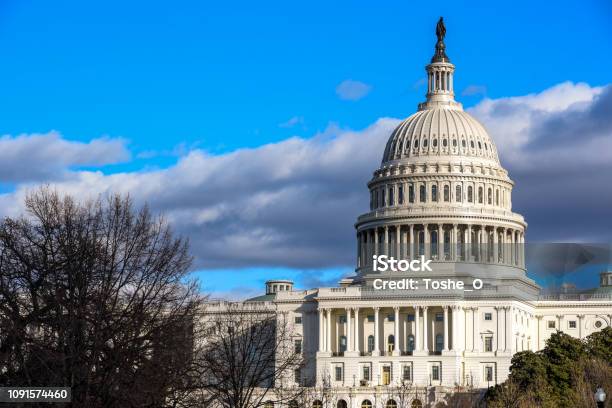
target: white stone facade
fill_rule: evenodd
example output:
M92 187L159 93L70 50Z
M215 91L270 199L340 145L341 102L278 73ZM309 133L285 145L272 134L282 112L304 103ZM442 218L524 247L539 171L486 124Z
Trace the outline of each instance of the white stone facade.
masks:
M543 349L547 338L558 329L580 339L612 323L612 273L602 274L601 290L592 294L543 298L537 284L527 277L524 265L525 220L512 211L512 182L500 163L494 142L480 123L462 110L462 106L454 100L453 77L455 68L444 52L444 44L439 40L433 60L426 68L428 75L427 99L416 113L401 123L391 135L384 152L382 163L370 182L370 211L360 216L355 224L357 245L356 276L341 281L339 287L295 291L289 281L269 281L265 296L250 301L272 305L294 322L295 336L309 363L300 372L300 385L321 387L329 384L338 395L337 407L384 407L393 396L393 388L404 381L415 388L414 406L429 406L449 392L462 388L483 388L507 380L512 355L518 351ZM433 272L408 275L413 278L484 280L485 286L480 291L373 290L372 283L375 278L407 278L406 273L382 273L371 270L373 254L386 254L407 260L421 255L434 260Z

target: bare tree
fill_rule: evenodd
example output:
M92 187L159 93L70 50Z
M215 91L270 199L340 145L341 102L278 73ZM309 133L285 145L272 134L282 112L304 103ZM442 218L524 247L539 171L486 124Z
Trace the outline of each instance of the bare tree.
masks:
M272 305L255 302L234 303L222 302L216 305L209 305L202 320L207 332L203 343L196 347L194 362L196 374L200 379L203 392L201 402L205 404L214 401L222 408L253 408L262 407L268 401L275 403L288 403L298 399L305 389L294 381L295 370L300 370L304 362L302 354L295 351L293 347L293 330L283 313L278 313Z
M46 187L28 195L25 201L26 214L18 218L6 218L0 222L0 386L68 386L72 388L73 406L102 407L163 406L173 389L180 388L185 368L189 366L192 337L191 326L201 300L195 282L185 281L191 263L187 240L174 237L164 218L152 216L146 207L136 211L128 197L117 196L81 203L69 196L61 196Z
M396 402L398 408L409 408L415 391L412 383L408 381L404 380L399 380L395 386L389 388L389 399L394 399Z
M310 383L315 384L314 386L309 389L311 403L310 407L316 401L320 402L322 407L327 408L336 408L339 398L337 390L332 386L331 375L327 369L322 374L320 383L316 385L316 379L311 379ZM308 405L304 405L305 408Z

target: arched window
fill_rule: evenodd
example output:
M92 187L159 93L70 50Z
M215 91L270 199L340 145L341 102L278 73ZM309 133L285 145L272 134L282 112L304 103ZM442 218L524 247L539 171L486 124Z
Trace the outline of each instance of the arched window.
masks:
M468 186L468 191L467 196L468 194L467 201L469 202L473 202L473 190L472 186Z
M474 142L472 139L470 142L470 147L473 148L474 148Z
M465 148L466 147L466 143L465 140L462 140L462 147Z
M347 402L345 400L341 399L337 402L337 403L336 407L339 408L347 408Z
M404 190L403 185L399 185L398 188L398 204L401 205L404 203Z
M312 408L323 408L323 406L322 401L318 400L315 400L313 403Z
M483 204L483 188L481 185L478 189L478 202L481 204Z
M450 200L450 187L447 185L445 185L443 191L443 197L445 202L449 202Z
M453 147L457 147L457 140L455 139L453 139L452 143Z
M437 202L438 200L438 195L437 197L438 192L437 185L433 184L431 188L431 199L433 202Z
M442 141L443 147L447 147L448 144L447 139L443 139L443 143Z
M432 146L435 147L437 147L437 139L434 139L432 142Z
M409 184L408 191L408 197L409 203L414 203L415 199L414 188L413 184Z
M411 408L422 408L422 402L418 399L414 399L411 404Z
M415 339L414 335L410 334L408 337L408 341L407 342L408 346L408 350L409 352L413 352L415 347Z
M374 349L374 337L373 335L369 335L367 341L368 348L368 352L372 352Z
M493 189L489 188L488 187L487 200L488 205L491 205L492 203L492 190Z
M419 188L419 198L420 202L426 202L426 188L424 184L421 184Z
M339 351L341 352L345 352L347 348L347 340L346 336L340 336L339 343Z
M414 143L414 148L418 148L419 144L419 142L417 138Z
M372 404L370 400L364 400L361 404L361 408L372 408Z
M385 408L397 408L398 405L397 404L395 400L391 399L387 401Z
M423 143L423 147L427 147L428 145L428 139L424 139Z
M387 350L390 352L394 351L395 347L395 339L394 335L389 335L388 338Z
M480 140L478 143L478 148L481 149L482 149L482 146Z
M443 341L444 343L443 335L441 334L437 334L435 338L435 351L440 352L438 351L442 351L443 347Z
M462 200L462 189L461 185L457 185L456 188L455 198L456 202L461 202Z

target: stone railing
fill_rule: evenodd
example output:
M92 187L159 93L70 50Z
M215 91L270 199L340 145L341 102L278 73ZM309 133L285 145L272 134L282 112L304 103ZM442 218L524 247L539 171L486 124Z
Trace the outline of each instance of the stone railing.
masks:
M551 300L551 301L572 300L580 301L593 300L612 300L612 291L607 293L569 293L547 294L538 296L538 300L542 301L546 301Z
M417 216L428 215L426 216L438 217L442 214L447 215L472 216L488 216L509 218L520 223L524 223L524 218L518 214L511 211L489 208L468 207L446 206L434 206L430 205L418 205L408 208L383 208L374 210L359 216L357 222L384 217L394 217Z

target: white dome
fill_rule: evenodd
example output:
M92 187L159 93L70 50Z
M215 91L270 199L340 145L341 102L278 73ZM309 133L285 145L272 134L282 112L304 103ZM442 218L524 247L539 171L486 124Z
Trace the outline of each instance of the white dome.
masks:
M382 164L390 162L425 156L455 156L463 158L474 157L493 160L497 165L499 162L496 147L482 124L460 108L436 107L418 111L398 125L391 135L387 143L383 157Z

